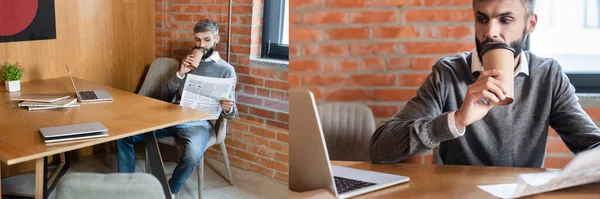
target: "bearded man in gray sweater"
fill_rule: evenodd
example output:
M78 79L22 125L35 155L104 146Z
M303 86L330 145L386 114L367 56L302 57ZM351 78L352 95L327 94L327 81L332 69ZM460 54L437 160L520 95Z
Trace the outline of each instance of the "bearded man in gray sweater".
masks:
M556 130L566 145L572 152L577 153L594 148L600 144L600 130L580 106L575 90L562 70L558 62L550 58L544 58L523 50L525 38L534 31L538 19L534 11L534 0L473 0L473 8L475 19L476 50L440 59L432 68L432 72L418 90L417 95L411 99L401 111L377 128L371 140L370 155L373 163L396 163L439 146L438 160L443 164L526 167L543 167L549 125ZM509 92L507 86L493 77L501 75L502 71L485 69L478 52L492 43L505 43L515 49L514 84L514 102L506 106L492 106L489 101L497 102L505 98Z
M183 59L177 71L173 71L169 80L163 88L163 100L169 100L175 98L175 103L180 103L183 88L187 78L187 74L217 78L234 78L234 83L230 90L230 97L220 99L220 105L223 110L221 114L225 119L234 119L238 114L237 108L234 103L235 95L235 87L237 80L236 74L233 66L220 58L219 53L215 49L220 37L217 23L208 19L198 21L193 30L195 42L195 47L204 52L202 57L197 61L192 53ZM182 140L184 144L184 151L169 181L170 189L172 193L172 198L177 198L178 194L185 182L190 176L203 159L204 151L207 147L212 129L212 125L206 120L196 120L155 131L156 137L175 136ZM135 157L134 144L144 140L144 135L140 134L122 139L116 141L118 163L118 172L123 173L131 173L135 171Z

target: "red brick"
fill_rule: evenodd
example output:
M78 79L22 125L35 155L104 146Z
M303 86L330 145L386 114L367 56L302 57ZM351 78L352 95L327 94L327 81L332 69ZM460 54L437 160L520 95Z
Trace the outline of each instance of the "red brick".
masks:
M425 6L441 6L448 5L453 6L468 5L472 5L473 1L471 0L427 0L423 2L425 2Z
M335 24L346 23L347 21L347 13L338 11L328 12L318 11L320 12L305 13L303 17L303 22L306 24Z
M332 40L359 40L368 39L370 34L370 32L369 28L334 28L326 31L327 39Z
M238 79L237 81L241 83L244 83L252 85L260 86L264 86L265 84L265 80L262 78L250 76L242 75L238 75Z
M237 74L241 74L250 75L250 71L251 71L250 67L244 66L239 66L235 67L235 70ZM239 78L238 81L239 83Z
M266 138L275 139L276 137L276 133L272 131L266 129L250 126L250 133Z
M303 54L305 56L348 56L349 54L349 45L347 44L313 44L309 45L306 45L302 48L304 49Z
M431 43L425 42L421 42L417 43L404 43L404 49L407 54L434 54L449 53L453 53L471 51L475 46L474 42L464 42L460 43L456 42L435 42Z
M270 141L270 143L269 147L274 150L281 151L283 151L283 144L282 144L278 142Z
M363 59L363 66L362 70L365 71L381 71L385 70L385 63L383 59L377 58L367 58Z
M411 64L410 59L406 58L391 57L393 58L389 58L386 60L387 64L386 69L389 70L405 70L410 68L411 66Z
M416 6L421 5L421 1L419 0L374 0L373 2L375 6Z
M326 3L326 7L331 8L361 8L365 7L370 6L372 1L370 0L327 0Z
M238 96L237 99L238 103L252 104L253 105L262 106L262 99L250 96Z
M301 55L299 49L300 48L296 45L290 45L289 48L289 55L290 57L299 56Z
M293 73L296 72L316 72L321 71L321 69L320 62L316 60L303 60L293 59L289 61L289 71Z
M281 90L288 90L289 86L288 82L279 81L271 80L266 80L265 83L265 87Z
M474 16L473 13L472 8L465 8L463 9L423 9L405 10L403 18L408 22L423 22L444 21L459 21L470 22L474 20Z
M565 144L561 139L548 139L547 142L547 148L546 152L549 153L565 153L570 154L571 152Z
M354 75L350 76L349 86L350 85L371 86L392 86L396 84L396 75L394 74L363 74L359 75Z
M340 61L338 65L339 65L339 72L355 72L359 70L359 66L357 61L351 60L344 60Z
M301 15L298 13L291 12L287 14L289 14L289 24L292 25L296 25L300 23L301 19Z
M277 138L276 138L277 140L285 143L289 143L289 135L286 133L277 133Z
M274 176L274 178L282 181L287 183L289 182L289 178L288 174L285 174L280 172L276 172Z
M311 8L322 7L323 3L323 1L321 0L303 0L297 1L299 0L291 0L289 3L290 9L292 10L300 8ZM289 12L292 13L294 12Z
M426 80L429 75L430 74L402 74L398 76L400 81L399 84L401 86L421 86L424 81Z
M376 89L374 92L374 99L377 101L407 101L409 100L416 95L416 90L402 89Z
M178 15L173 15L172 19L175 21L191 21L192 19L192 15L186 14L176 14Z
M204 12L204 6L197 6L187 5L189 6L185 6L183 9L184 12Z
M370 89L328 89L325 95L325 100L330 101L359 101L372 100L373 98L373 91Z
M256 91L257 91L256 87L246 85L245 87L244 85L244 93L252 95L256 95Z
M264 109L257 108L251 107L250 110L250 114L254 115L271 119L275 119L275 112L266 110Z
M445 26L443 27L439 27L437 28L438 36L444 38L453 38L472 37L473 35L473 31L472 31L470 26Z
M288 112L289 108L287 101L277 101L266 99L264 101L264 106L267 107L278 110Z
M273 169L277 171L284 172L288 172L288 165L283 163L271 160L265 158L261 158L261 159L260 163L267 168L269 168Z
M375 117L384 117L388 118L394 116L399 110L397 106L381 105L371 105L369 106Z
M433 155L431 154L426 154L428 155L423 155L424 157L424 164L433 164Z
M391 54L395 52L396 52L397 46L395 43L370 43L366 44L351 44L350 47L350 55L380 55Z
M337 71L336 62L337 61L331 60L323 60L325 61L324 70L325 73L330 73L335 72Z
M318 102L323 100L324 98L324 93L323 89L319 88L309 88L311 89L307 89L309 90L313 93L315 100L316 101Z
M338 85L343 85L345 84L347 79L348 79L347 75L339 74L318 74L314 75L303 75L302 78L302 86L314 86L325 85L329 86Z
M276 121L268 120L267 123L267 125L274 128L278 128L282 130L288 130L289 128L289 124L287 123ZM285 147L284 150L285 152Z
M262 174L267 176L272 177L274 173L274 171L269 169L264 168L261 166L256 165L252 163L248 163L247 166L249 170Z
M288 82L290 87L295 87L300 86L300 77L296 74L290 74L289 78L289 82Z
M244 150L246 149L246 143L242 142L241 141L230 138L226 138L226 140L225 141L228 146L232 146L239 149Z
M412 26L397 27L393 26L395 27L380 27L374 28L374 38L390 39L391 38L410 38L417 37L420 35L418 31Z
M394 10L392 11L368 11L354 12L350 14L350 22L353 23L394 23L398 21L398 11Z
M416 70L431 70L436 60L432 58L413 58L411 62L411 69Z
M549 127L548 130L549 131L548 135L552 137L557 137L558 139L559 135L557 133L553 128Z
M279 120L284 122L288 122L289 120L289 115L285 113L279 112L277 112L276 116L278 121Z
M236 150L235 152L236 156L240 157L242 159L247 160L253 162L258 162L259 159L257 158L255 154L252 154L242 150Z
M290 28L289 31L289 40L294 42L311 41L320 41L321 39L321 30L309 28Z
M543 168L559 168L561 169L565 167L572 159L573 158L567 157L546 157L544 161L544 165Z

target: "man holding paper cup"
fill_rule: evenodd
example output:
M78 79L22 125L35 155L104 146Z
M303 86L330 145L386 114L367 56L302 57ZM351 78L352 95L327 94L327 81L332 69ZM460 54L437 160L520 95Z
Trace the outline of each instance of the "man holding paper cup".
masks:
M371 140L370 155L373 163L395 163L436 148L435 162L443 164L526 167L543 167L548 133L548 125L555 129L570 150L575 153L594 148L600 144L600 130L580 106L574 88L556 60L549 58L540 57L531 52L523 51L526 37L534 31L538 18L534 11L534 0L473 0L473 6L476 48L472 51L440 59L432 68L432 72L418 90L417 95L410 100L401 111L378 127Z
M168 81L163 90L163 100L171 101L175 97L175 103L179 103L182 95L184 84L188 74L217 78L234 78L234 82L231 89L229 98L224 98L220 99L220 105L223 111L221 113L225 119L233 119L238 114L237 109L234 103L235 96L236 74L233 66L221 59L215 48L219 40L219 32L217 23L211 20L206 19L198 22L195 26L193 30L195 41L195 47L192 48L189 55L183 59L177 71L172 74L172 78ZM156 137L171 136L176 135L183 140L185 144L184 151L169 181L172 194L175 199L186 180L190 177L194 170L200 163L206 147L208 143L212 126L207 120L197 120L155 131ZM123 172L130 173L135 171L135 164L133 144L140 142L144 140L143 135L139 135L117 140L116 144L118 163L118 172Z

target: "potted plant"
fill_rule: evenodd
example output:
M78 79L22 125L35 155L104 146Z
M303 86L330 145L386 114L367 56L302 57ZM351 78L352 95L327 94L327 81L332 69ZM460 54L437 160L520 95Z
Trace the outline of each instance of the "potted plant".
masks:
M4 65L2 72L2 78L5 82L5 89L9 92L21 91L20 90L20 80L23 74L23 69L19 66L18 61L16 64L6 63Z

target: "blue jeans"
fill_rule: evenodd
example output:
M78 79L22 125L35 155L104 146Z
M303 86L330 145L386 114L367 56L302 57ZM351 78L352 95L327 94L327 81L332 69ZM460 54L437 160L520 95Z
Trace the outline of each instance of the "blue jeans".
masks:
M176 136L184 142L184 151L169 181L169 185L172 193L178 193L185 182L191 175L195 169L201 162L205 150L209 140L212 127L210 123L206 120L197 120L162 129L156 130L155 134L157 138L168 136ZM144 134L141 134L121 139L116 141L118 172L121 173L131 173L135 172L135 158L134 143L144 142Z

